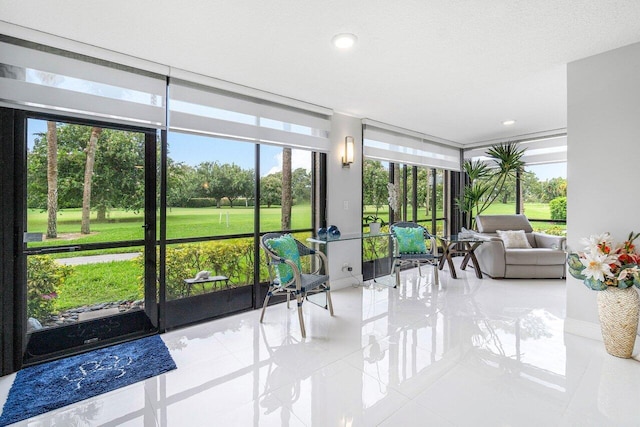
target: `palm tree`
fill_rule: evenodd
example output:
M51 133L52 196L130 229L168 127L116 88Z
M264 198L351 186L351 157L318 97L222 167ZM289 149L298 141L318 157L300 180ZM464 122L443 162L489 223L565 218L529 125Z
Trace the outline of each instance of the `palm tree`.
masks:
M282 184L281 207L282 211L281 218L281 230L287 230L291 229L292 192L292 152L291 148L283 148Z
M58 200L58 187L57 183L58 179L57 140L57 130L55 121L47 121L47 147L48 151L47 158L47 211L48 217L46 238L57 238L57 222Z
M84 180L82 210L81 233L84 234L90 234L90 206L92 181L97 145L98 140L103 129L98 127L92 127L91 134L86 150L87 155L86 160Z
M501 193L508 179L516 177L517 173L522 172L525 164L521 159L526 149L520 149L514 141L491 146L485 153L494 163L493 165L477 160L473 162L468 160L464 162L463 169L468 178L469 182L465 187L462 196L456 199L460 211L467 214L465 225L469 228L473 228L475 223L475 217L485 211L496 199Z

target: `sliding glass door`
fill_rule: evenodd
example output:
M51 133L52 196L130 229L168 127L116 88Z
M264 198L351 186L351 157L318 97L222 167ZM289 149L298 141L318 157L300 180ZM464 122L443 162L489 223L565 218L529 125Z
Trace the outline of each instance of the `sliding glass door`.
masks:
M16 176L16 188L22 202L17 228L23 230L22 250L19 254L24 301L25 341L23 363L28 364L157 331L156 281L153 266L155 262L155 167L156 139L155 132L121 127L108 127L101 123L69 121L51 117L32 116L24 120L26 139L16 141L23 154Z

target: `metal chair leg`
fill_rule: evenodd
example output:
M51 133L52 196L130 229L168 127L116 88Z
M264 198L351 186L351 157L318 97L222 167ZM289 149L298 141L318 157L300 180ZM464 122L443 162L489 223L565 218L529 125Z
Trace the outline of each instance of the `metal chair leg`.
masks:
M332 302L331 298L331 294L329 289L327 289L326 294L327 302L331 317L332 316L335 315L334 314Z
M260 318L260 323L262 323L268 302L272 293L271 287L268 291L264 301L262 310Z
M395 264L395 269L396 283L396 287L400 286L400 263L398 260Z
M437 262L433 267L434 267L434 280L436 287L439 283L439 280L438 275L440 274L438 273L439 267Z
M306 333L303 316L302 307L303 301L303 297L301 294L297 294L297 304L299 321L301 330L301 334L302 338L306 338Z

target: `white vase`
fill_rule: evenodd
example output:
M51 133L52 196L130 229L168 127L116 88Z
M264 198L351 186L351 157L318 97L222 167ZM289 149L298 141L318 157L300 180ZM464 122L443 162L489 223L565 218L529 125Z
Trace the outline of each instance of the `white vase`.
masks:
M370 233L371 235L375 235L379 234L381 226L381 223L375 222L371 222L373 223L369 223L369 227Z
M633 287L623 289L616 287L607 287L607 289L597 292L598 311L604 343L607 352L614 356L622 358L630 358L632 354L635 342L637 332L640 308L640 298L635 288Z

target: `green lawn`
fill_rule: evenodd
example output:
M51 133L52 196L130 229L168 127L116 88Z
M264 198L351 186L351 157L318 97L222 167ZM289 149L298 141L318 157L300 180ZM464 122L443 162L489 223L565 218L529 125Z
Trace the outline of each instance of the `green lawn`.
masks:
M60 311L72 308L99 303L126 300L138 300L143 298L141 280L142 274L142 264L135 261L118 261L116 262L89 264L75 266L73 272L64 283L59 291L59 296L54 303L55 309Z
M220 236L253 232L254 222L254 207L225 207L219 208L209 207L207 208L173 208L167 212L167 235L168 239L210 236ZM142 239L144 219L142 212L111 211L107 221L99 222L92 218L90 235L80 235L81 209L66 209L58 213L58 238L41 242L31 242L28 247L60 245L71 245L75 243L113 242ZM278 206L269 208L264 207L260 209L262 231L280 230L281 208ZM311 205L297 205L292 207L292 229L311 229ZM47 220L47 213L31 209L28 213L28 232L46 234Z

